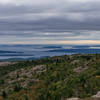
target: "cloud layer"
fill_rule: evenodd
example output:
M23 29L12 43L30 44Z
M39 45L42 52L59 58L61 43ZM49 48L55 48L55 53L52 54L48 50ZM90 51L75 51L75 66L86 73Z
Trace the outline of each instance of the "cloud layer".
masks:
M0 1L0 44L11 44L15 43L25 44L56 44L63 43L67 44L76 43L76 45L78 41L82 41L79 43L84 44L84 43L87 44L99 44L100 42L100 0L35 0L2 0L4 1Z

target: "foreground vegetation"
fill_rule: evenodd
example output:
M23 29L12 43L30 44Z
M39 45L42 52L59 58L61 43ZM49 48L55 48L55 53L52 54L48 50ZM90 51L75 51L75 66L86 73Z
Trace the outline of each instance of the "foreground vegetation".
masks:
M67 100L67 98L76 97L77 97L83 100L94 95L99 91L100 91L100 56L99 54L91 55L81 55L77 54L79 55L72 55L66 56L68 55L54 57L42 59L38 60L30 61L19 62L12 65L11 64L6 66L0 66L0 100ZM87 100L91 99L89 98L90 99L86 99Z

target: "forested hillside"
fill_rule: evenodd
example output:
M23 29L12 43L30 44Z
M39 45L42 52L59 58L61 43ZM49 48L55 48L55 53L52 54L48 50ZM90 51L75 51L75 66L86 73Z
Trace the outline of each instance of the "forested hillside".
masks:
M3 66L0 66L0 100L66 100L69 98L75 97L79 98L83 100L92 100L91 96L95 95L99 90L100 92L100 56L99 54L89 55L82 55L79 54L75 55L71 55L57 56L49 58L44 58L44 59L28 61L18 62L11 64Z

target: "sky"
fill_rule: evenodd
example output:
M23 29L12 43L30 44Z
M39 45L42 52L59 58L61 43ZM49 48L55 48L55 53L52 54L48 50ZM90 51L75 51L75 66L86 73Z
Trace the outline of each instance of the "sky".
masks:
M0 0L0 44L100 44L100 0Z

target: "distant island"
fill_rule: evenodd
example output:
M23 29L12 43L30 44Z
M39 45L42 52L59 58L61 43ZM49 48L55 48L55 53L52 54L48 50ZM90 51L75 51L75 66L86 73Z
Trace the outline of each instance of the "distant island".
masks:
M29 45L21 44L23 45L19 44L21 45L16 44L14 45L9 44L7 45L0 45L0 61L20 61L31 60L44 58L48 57L59 56L64 55L79 54L100 54L100 45L59 45L61 44L57 45L49 44L50 45L43 44L45 45Z

